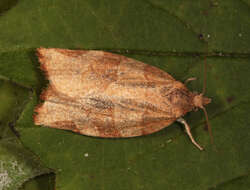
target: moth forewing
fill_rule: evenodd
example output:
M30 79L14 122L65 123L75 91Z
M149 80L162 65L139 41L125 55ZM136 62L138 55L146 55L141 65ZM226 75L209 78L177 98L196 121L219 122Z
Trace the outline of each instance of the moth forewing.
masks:
M113 138L132 137L150 134L158 131L168 126L175 121L196 107L198 95L191 92L186 88L184 84L176 80L169 74L157 68L133 59L124 56L101 51L70 50L66 49L44 48L37 49L41 69L45 71L47 77L50 82L49 87L42 93L41 98L45 101L35 109L34 119L35 125L42 125L54 128L69 130L85 135L98 137ZM194 139L191 139L194 143Z

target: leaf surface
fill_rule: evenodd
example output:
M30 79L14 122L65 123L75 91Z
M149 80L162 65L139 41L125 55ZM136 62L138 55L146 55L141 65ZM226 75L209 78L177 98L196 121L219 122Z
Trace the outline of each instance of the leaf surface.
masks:
M28 98L29 96L29 91L18 86L10 83L9 81L1 80L0 83L0 127L1 125L0 132L0 190L10 190L19 188L25 181L39 175L50 172L50 170L45 168L41 163L38 157L34 155L31 151L25 149L17 137L16 138L17 133L14 128L15 123L17 118L27 102L29 102Z

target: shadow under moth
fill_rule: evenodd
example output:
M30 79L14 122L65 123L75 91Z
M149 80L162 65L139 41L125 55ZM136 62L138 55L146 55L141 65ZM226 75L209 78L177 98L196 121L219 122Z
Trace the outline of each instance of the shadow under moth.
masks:
M41 69L45 72L46 76L49 81L49 85L47 89L43 91L40 97L44 102L35 108L34 121L36 125L42 125L54 128L69 130L86 135L107 138L117 138L141 136L156 132L177 121L183 124L187 133L193 144L201 150L203 149L194 139L191 133L190 128L182 116L195 109L200 108L204 110L207 119L207 115L204 105L210 103L211 99L204 97L203 93L199 94L190 92L183 83L177 81L169 74L155 67L127 57L120 55L102 51L57 49L53 48L38 48L37 53Z

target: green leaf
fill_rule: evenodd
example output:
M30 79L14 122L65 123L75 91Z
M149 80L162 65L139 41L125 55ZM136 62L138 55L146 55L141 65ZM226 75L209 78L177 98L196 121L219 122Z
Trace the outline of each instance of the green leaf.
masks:
M37 157L31 152L23 147L19 140L15 135L16 133L13 127L18 116L27 102L27 98L29 97L29 91L11 83L7 81L1 80L0 83L0 127L1 125L0 132L0 189L5 190L9 190L16 189L22 185L27 180L43 173L47 173L51 170L44 168Z
M207 189L221 187L225 184L233 184L232 180L249 174L250 169L249 148L250 144L249 121L248 117L250 110L249 68L250 54L250 32L249 10L250 2L246 0L210 1L189 2L177 0L164 1L160 0L115 1L111 0L98 1L88 0L52 1L48 0L19 1L4 11L0 18L0 38L0 75L3 81L9 80L12 85L20 87L20 95L28 92L29 88L35 89L35 93L27 98L24 106L18 106L22 111L15 126L19 133L22 143L37 155L45 166L54 170L56 175L56 189L64 190L79 189ZM38 67L38 63L34 49L41 46L80 49L94 49L107 50L124 54L160 68L169 73L178 80L183 81L188 78L194 76L199 79L187 85L194 91L201 91L203 82L203 64L207 61L207 96L212 98L212 102L207 107L215 141L213 145L210 144L208 133L204 127L204 116L202 112L191 112L184 117L192 127L192 132L198 142L206 148L204 152L198 151L191 143L179 124L174 124L157 133L148 136L126 139L105 139L88 137L67 131L35 126L32 118L34 106L39 102L39 94L46 85L45 79ZM0 117L5 118L4 112L0 112Z
M31 180L25 183L19 190L41 190L39 189L44 190L54 190L54 186L55 176L54 174L45 174L47 175L38 176Z
M218 187L210 189L213 190L233 190L237 189L244 190L248 190L250 186L250 176L241 176L235 179L230 180L229 182L224 182L226 183L220 184Z

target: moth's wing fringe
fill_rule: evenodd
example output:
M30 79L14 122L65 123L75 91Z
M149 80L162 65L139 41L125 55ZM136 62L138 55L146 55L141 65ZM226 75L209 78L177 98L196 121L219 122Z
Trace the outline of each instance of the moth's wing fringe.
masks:
M49 76L48 72L48 68L47 70L45 63L44 65L45 61L45 57L42 52L42 51L46 51L46 49L41 47L39 48L37 48L36 54L38 58L39 64L40 62L39 66L40 64L40 69L42 70L45 75L47 80L49 80L48 76Z
M45 57L42 52L42 51L46 51L46 48L41 47L36 49L36 55L37 55L40 67L40 68L43 72L47 80L49 80L49 79L48 75L49 77L48 71L45 64L44 65L45 61ZM35 124L39 124L38 118L37 114L38 115L40 111L39 111L42 107L43 106L43 102L35 106L33 116L32 115L33 119L33 120ZM47 92L47 88L44 88L41 93L39 97L40 97L41 100L45 100L48 96Z

